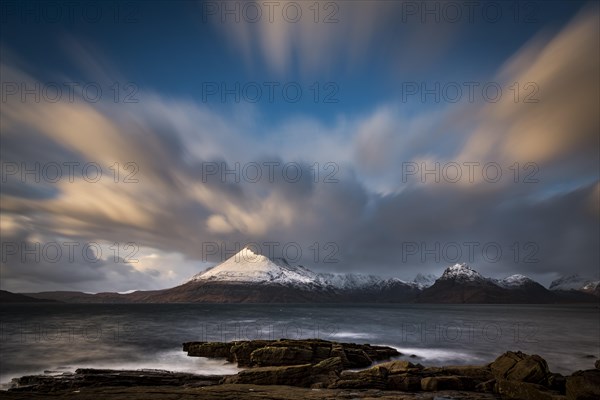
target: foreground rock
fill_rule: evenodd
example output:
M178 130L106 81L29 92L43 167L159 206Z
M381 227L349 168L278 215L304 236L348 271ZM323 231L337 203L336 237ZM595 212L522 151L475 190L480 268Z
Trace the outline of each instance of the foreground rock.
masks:
M318 340L282 340L278 341L250 341L226 343L189 342L183 345L188 354L224 358L250 367L234 375L222 376L203 376L154 370L134 371L119 371L84 369L56 376L28 376L13 380L14 387L0 394L0 398L21 399L47 398L43 394L56 398L90 399L94 398L113 399L151 399L160 398L186 399L190 398L215 399L259 398L264 399L332 399L337 398L426 399L443 398L464 399L588 400L600 398L600 369L581 370L567 377L551 372L544 358L519 352L506 352L490 364L481 366L459 366L429 367L403 360L383 362L362 370L349 370L348 365L362 365L391 355L394 350L386 347L330 342Z
M569 400L595 400L600 399L600 369L594 369L592 370L578 371L566 378L566 392Z
M223 377L216 375L200 375L185 373L180 373L161 370L120 370L90 369L76 369L75 373L63 373L59 375L34 375L13 379L11 391L32 392L41 392L45 393L94 387L108 387L163 386L201 387L219 384Z
M546 361L542 358L536 355L528 355L521 352L506 352L495 360L490 366L492 372L497 379L504 379L512 381L526 382L540 384L546 384L550 373Z
M225 343L217 342L187 342L183 344L183 350L191 356L214 358L224 358L231 362L237 363L239 367L249 367L284 366L310 364L316 364L332 357L340 357L344 369L361 368L368 367L375 361L387 360L392 357L402 355L393 348L385 346L374 346L367 344L340 343L316 339L296 340L282 339L280 340L267 340L237 341Z
M314 365L310 364L275 367L261 367L244 370L235 375L224 378L223 383L246 384L269 385L282 385L323 388L328 387L330 383L335 381L339 378L339 374L343 368L341 357L331 357Z

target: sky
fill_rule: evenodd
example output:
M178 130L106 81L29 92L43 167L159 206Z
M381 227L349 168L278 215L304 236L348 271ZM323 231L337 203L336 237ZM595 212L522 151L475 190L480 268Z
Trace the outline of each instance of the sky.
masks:
M410 280L418 273L440 275L448 265L465 262L484 275L500 278L519 273L548 285L553 279L573 274L600 279L599 48L599 7L597 2L280 1L62 2L2 1L0 13L1 98L0 288L17 292L68 290L94 292L170 288L248 245L271 257L281 257L319 272L376 274Z

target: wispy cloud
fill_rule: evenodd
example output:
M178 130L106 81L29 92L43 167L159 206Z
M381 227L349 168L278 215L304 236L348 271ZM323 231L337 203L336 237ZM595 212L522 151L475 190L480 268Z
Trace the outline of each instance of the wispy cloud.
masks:
M320 72L329 71L334 67L352 68L364 63L367 50L388 33L387 30L395 25L394 15L400 10L397 6L386 2L374 2L366 1L307 3L288 1L276 2L270 14L267 6L262 9L262 16L255 21L249 22L243 17L237 23L232 16L223 16L222 9L235 10L236 2L219 2L218 11L207 18L242 56L247 64L256 68L263 63L274 72L282 76L292 72L304 75L314 75Z
M94 162L109 174L115 163L137 165L136 183L116 182L110 177L91 183L78 174L72 182L22 182L14 175L3 185L1 209L2 236L29 243L38 239L138 243L143 261L141 266L113 265L106 259L101 269L78 265L52 271L57 289L64 275L67 288L85 287L89 290L124 290L167 286L204 266L203 242L285 241L302 243L305 249L313 243L338 242L342 262L314 267L338 271L361 270L367 262L372 271L409 278L425 264L397 259L401 242L498 241L508 246L515 241L535 241L543 247L539 263L521 265L480 263L484 272L500 275L516 272L545 276L574 268L591 274L598 263L597 153L598 57L588 57L598 50L597 14L587 11L553 37L535 41L514 54L492 79L504 82L536 82L538 103L515 102L511 93L493 104L458 104L407 114L397 102L381 102L357 115L340 115L334 124L326 125L316 118L294 115L269 128L259 127L260 110L249 112L242 119L195 102L144 90L139 104L117 104L110 102L22 102L16 96L1 104L2 162ZM412 185L402 180L404 162L441 162L494 161L508 167L514 163L536 162L544 179L536 185L488 184L482 181ZM322 31L304 26L270 26L253 28L250 43L239 38L240 47L260 46L271 67L284 74L296 52L305 54ZM263 162L296 163L302 167L302 179L291 184L278 173L273 180L231 182L216 175L205 176L204 165L224 163L230 170L237 163ZM48 269L13 262L2 263L3 285L15 291L25 287L25 279L46 280ZM322 68L335 52L341 36L325 37L301 64L308 72ZM352 49L358 52L367 45L380 11L369 7L360 27L337 34L364 43ZM321 169L328 161L336 164L335 183L313 182L315 161ZM24 69L2 63L3 80L37 82ZM438 269L440 262L428 261L426 265ZM261 36L263 28L278 35ZM309 253L303 261L311 266ZM344 16L352 20L355 10ZM583 178L573 183L572 176Z

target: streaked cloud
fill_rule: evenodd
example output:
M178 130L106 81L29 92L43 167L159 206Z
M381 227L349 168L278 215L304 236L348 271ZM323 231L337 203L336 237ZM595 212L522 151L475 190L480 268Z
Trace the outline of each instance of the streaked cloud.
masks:
M399 6L386 2L377 2L365 1L306 3L290 1L271 3L273 8L270 15L268 6L260 6L263 15L255 22L249 22L243 17L236 23L232 15L222 16L222 9L233 10L239 2L219 2L218 11L207 18L242 56L247 64L257 69L260 61L280 76L284 76L296 67L302 75L314 75L319 72L330 71L335 67L352 68L365 63L365 57L369 47L376 45L398 21ZM241 10L238 15L246 16ZM249 19L255 18L253 12ZM268 15L273 16L270 22Z
M308 115L289 115L281 122L264 125L260 107L242 109L238 104L225 111L145 88L139 104L90 103L85 101L24 103L14 97L1 105L2 162L94 162L109 174L116 162L122 166L130 162L137 166L136 183L115 182L110 175L94 183L77 174L72 182L22 182L13 175L3 185L0 213L3 237L19 242L66 240L135 243L140 247L140 263L134 266L103 259L99 267L80 261L58 266L2 262L3 285L10 290L73 289L80 288L88 291L146 289L170 286L208 265L202 246L208 242L299 242L306 250L313 242L339 244L341 263L311 265L309 254L302 261L318 270L362 272L367 264L369 271L408 278L425 268L440 270L444 263L398 260L402 242L495 241L509 247L514 241L540 243L539 264L494 264L478 259L475 266L487 275L507 276L516 271L547 280L564 271L594 274L598 262L598 155L598 58L588 56L598 51L598 13L587 9L553 37L539 37L516 52L490 79L505 82L536 82L538 103L515 102L511 92L497 103L444 105L408 112L397 99L376 101L361 113L341 113L331 125ZM225 32L249 61L263 56L270 68L284 75L293 64L309 74L337 63L360 61L387 20L386 8L359 7L343 2L344 21L330 36L326 26L305 24L237 25ZM542 180L534 185L477 182L405 182L402 169L405 162L432 164L471 161L500 163L506 168L517 162L538 164ZM296 163L302 168L302 179L290 184L278 173L273 180L231 182L202 171L207 162L233 169L237 163L263 162ZM37 82L32 72L2 61L2 80ZM93 52L80 42L72 47L89 73L111 76L112 72L94 70ZM323 183L324 166L331 161L337 168L334 183ZM313 181L315 162L321 174L318 182Z

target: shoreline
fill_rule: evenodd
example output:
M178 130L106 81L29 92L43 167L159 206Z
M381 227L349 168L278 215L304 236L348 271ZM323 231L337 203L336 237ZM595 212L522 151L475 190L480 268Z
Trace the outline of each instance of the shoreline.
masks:
M23 376L12 380L11 386L0 392L0 398L12 399L65 398L79 400L99 398L111 400L128 399L230 399L251 398L292 400L297 399L370 398L385 399L432 399L436 398L476 400L499 399L585 400L600 397L600 360L596 360L595 368L578 371L566 376L550 371L545 360L537 355L508 351L498 356L493 362L483 365L467 365L425 366L415 362L397 359L401 354L392 347L364 344L332 342L318 339L299 340L282 339L227 342L185 342L182 347L188 356L227 360L242 369L236 374L204 375L155 369L129 370L79 368L74 372Z

